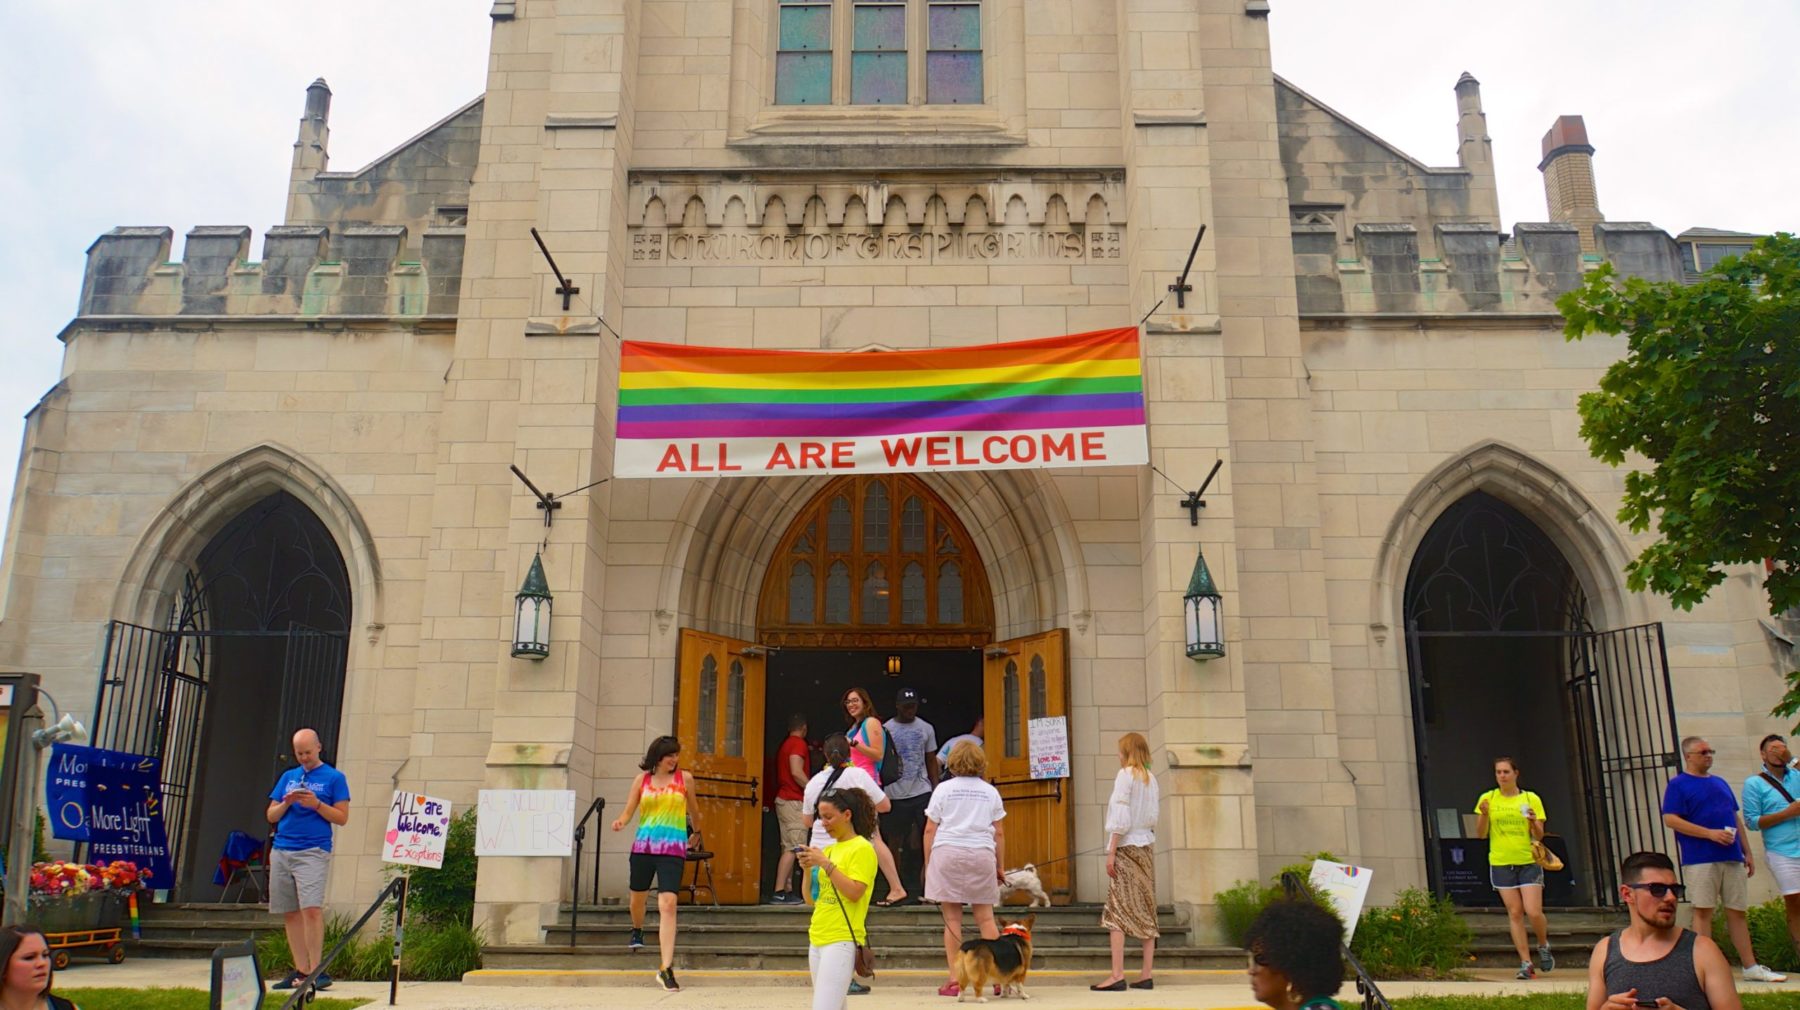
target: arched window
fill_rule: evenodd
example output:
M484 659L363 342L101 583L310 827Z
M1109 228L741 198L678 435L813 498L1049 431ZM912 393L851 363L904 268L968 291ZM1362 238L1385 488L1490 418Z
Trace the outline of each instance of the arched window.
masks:
M1048 716L1046 671L1042 654L1034 654L1030 661L1028 719L1044 718Z
M696 752L700 754L711 754L717 751L716 727L718 719L717 688L717 664L710 654L703 659L699 678L698 721Z
M843 476L826 485L792 522L765 575L759 614L760 640L770 645L868 647L886 646L939 647L981 646L992 640L992 601L974 544L951 509L913 474Z
M1017 663L1010 659L1006 663L1003 676L1003 722L1004 756L1010 758L1022 756L1023 725L1021 715L1020 679Z
M733 658L727 680L725 715L724 755L740 758L743 754L743 718L745 698L745 670L741 659Z

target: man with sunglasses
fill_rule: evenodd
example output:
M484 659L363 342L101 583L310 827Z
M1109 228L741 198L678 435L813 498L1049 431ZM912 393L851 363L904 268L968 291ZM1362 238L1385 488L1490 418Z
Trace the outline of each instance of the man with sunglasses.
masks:
M1800 772L1791 767L1792 756L1784 737L1771 733L1762 740L1758 749L1764 766L1746 780L1743 795L1744 813L1749 829L1763 834L1765 862L1783 899L1788 930L1796 948L1800 951Z
M1629 908L1630 924L1596 943L1588 967L1587 1010L1630 1010L1637 1007L1656 1007L1668 1010L1742 1010L1728 963L1719 947L1710 937L1676 927L1674 916L1685 888L1676 882L1675 865L1662 853L1640 852L1628 857L1621 866L1620 896Z
M1748 879L1756 869L1744 837L1746 827L1730 784L1711 773L1715 752L1704 738L1689 737L1681 741L1685 770L1669 781L1661 807L1664 822L1675 833L1683 874L1692 893L1692 929L1702 936L1710 936L1713 911L1723 902L1729 934L1738 953L1745 981L1784 982L1786 977L1756 962L1747 923Z

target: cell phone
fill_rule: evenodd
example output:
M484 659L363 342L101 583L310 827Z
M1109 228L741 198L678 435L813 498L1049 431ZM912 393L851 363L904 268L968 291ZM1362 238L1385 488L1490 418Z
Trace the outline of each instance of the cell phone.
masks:
M805 851L807 847L803 846L793 846L790 851L796 855Z
M1634 1006L1642 1008L1655 1008L1659 1006L1658 1000L1650 999L1635 999Z

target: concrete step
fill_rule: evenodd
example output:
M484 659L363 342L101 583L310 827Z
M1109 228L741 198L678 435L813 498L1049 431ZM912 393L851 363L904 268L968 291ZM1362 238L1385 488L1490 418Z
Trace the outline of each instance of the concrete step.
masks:
M484 948L483 965L487 970L588 971L654 971L656 956L651 947L634 953L620 944L603 946L571 946L547 944ZM803 938L799 943L697 946L689 941L678 944L676 963L678 969L700 971L739 970L805 973L808 966L808 950ZM1156 957L1158 969L1243 971L1244 952L1231 947L1158 946ZM895 946L877 934L878 966L882 969L944 971L942 945ZM1110 956L1105 946L1034 951L1033 968L1103 972L1110 967Z
M680 922L679 933L681 946L700 948L743 946L781 947L806 945L809 923L795 916L791 922L773 926L757 926ZM1040 920L1032 930L1034 945L1040 949L1108 946L1108 932L1096 923L1073 926L1047 926ZM942 922L893 924L871 923L884 950L893 947L921 947L941 950ZM623 944L629 932L629 924L589 924L584 918L576 933L577 946L601 948ZM546 945L567 945L571 934L566 922L546 929ZM1185 933L1165 933L1165 941L1177 943L1185 939ZM645 936L654 939L655 926L647 921Z
M776 928L807 920L812 908L802 905L720 906L700 905L682 905L677 914L684 930L689 924L726 925L755 929ZM1102 907L1096 903L1033 909L1023 905L1003 905L996 913L1002 918L1011 920L1035 913L1038 927L1097 925ZM895 908L871 908L872 924L941 923L941 914L936 906L920 905ZM629 910L617 905L591 906L583 905L580 914L580 923L584 929L592 923L606 927L629 926ZM1162 906L1158 914L1158 926L1165 932L1186 930L1184 925L1172 906ZM559 912L558 924L566 926L570 919L570 909L565 904ZM658 914L653 904L647 911L647 925L657 922ZM970 914L965 911L965 921L972 921Z

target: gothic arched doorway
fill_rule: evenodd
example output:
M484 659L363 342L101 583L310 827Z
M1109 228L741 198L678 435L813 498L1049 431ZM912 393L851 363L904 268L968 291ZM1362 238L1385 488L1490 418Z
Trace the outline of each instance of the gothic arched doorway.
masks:
M234 830L265 837L265 796L276 775L292 761L290 742L293 731L306 726L319 731L325 760L335 763L346 677L351 596L345 559L332 536L314 513L292 495L278 490L251 504L222 526L193 559L164 627L148 628L123 622L110 624L96 713L96 742L101 746L161 758L168 842L176 863L176 879L168 883L183 900L207 900L219 893L212 876L227 835Z
M1565 861L1566 870L1546 876L1547 905L1608 904L1617 859L1629 851L1662 847L1655 805L1676 740L1659 624L1599 632L1590 627L1583 581L1555 542L1521 511L1485 491L1472 491L1447 508L1427 530L1408 568L1404 599L1408 669L1427 859L1433 886L1462 904L1499 905L1498 895L1487 885L1486 843L1472 838L1475 800L1494 785L1492 763L1502 755L1519 763L1521 786L1539 794L1546 808L1547 842Z

